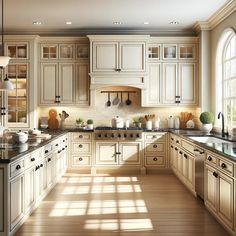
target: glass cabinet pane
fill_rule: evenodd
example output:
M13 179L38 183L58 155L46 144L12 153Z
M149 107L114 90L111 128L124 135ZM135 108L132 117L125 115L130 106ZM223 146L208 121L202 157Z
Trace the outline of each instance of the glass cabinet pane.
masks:
M194 57L194 49L195 49L194 45L181 45L179 48L179 55L180 59L193 59Z
M27 63L23 64L12 64L8 65L8 77L11 81L13 84L14 88L13 90L8 92L8 122L10 123L17 122L26 123L27 121L27 111L28 113L27 104L27 92L28 70L28 65Z
M42 58L45 59L56 59L57 57L57 45L42 45Z
M74 50L74 46L72 45L60 45L60 58L67 59L73 59L74 55L73 56L74 52L73 54Z
M163 49L164 51L163 58L166 59L176 59L177 57L177 46L175 45L164 45Z
M155 45L152 46L151 44L148 48L148 58L151 59L160 59L160 54L159 56L160 50L160 46L158 45L155 46Z
M80 59L88 59L89 57L89 45L77 45L77 58Z
M27 53L27 44L17 44L15 45L7 45L7 53L9 57L17 59L27 59L28 56L27 55L28 51Z

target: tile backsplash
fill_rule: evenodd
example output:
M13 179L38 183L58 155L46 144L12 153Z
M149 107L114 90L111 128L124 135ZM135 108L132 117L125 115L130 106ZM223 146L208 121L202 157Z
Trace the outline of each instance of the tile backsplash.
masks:
M86 121L88 119L94 119L94 126L111 126L111 119L117 116L124 118L124 120L130 120L131 124L133 118L143 116L149 114L154 114L156 119L158 116L161 120L160 127L163 128L167 127L167 118L172 115L173 116L180 116L180 112L190 112L195 116L194 121L197 127L199 127L199 119L198 119L200 112L200 108L182 107L183 106L169 107L154 108L146 107L141 107L141 101L140 90L135 88L125 87L108 87L96 91L96 107L91 107L77 108L76 106L70 107L64 107L60 106L56 107L38 107L38 113L39 117L48 116L48 111L52 108L56 109L60 114L64 109L69 115L65 122L65 127L71 128L75 126L75 122L78 117L82 118ZM108 93L101 93L101 91L115 91L113 90L126 91L134 91L135 93L130 94L130 99L132 103L129 107L125 103L128 97L128 93L123 93L123 102L122 104L107 106L108 97ZM118 93L111 93L111 103L116 97ZM118 94L120 101L121 99L121 93ZM57 117L60 121L59 115Z

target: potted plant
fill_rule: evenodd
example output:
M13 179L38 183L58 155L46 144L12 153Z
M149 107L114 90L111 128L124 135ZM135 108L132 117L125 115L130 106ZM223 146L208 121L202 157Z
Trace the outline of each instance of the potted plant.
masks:
M76 118L76 124L78 127L82 127L84 124L84 120L82 118L78 118L77 120Z
M89 129L93 129L93 120L92 119L88 119L87 122L87 128Z
M133 119L133 123L136 127L141 128L142 128L142 122L143 118L141 117L134 117Z
M213 113L209 112L202 112L200 115L200 120L202 124L202 126L201 130L208 133L212 130L214 120L214 116Z

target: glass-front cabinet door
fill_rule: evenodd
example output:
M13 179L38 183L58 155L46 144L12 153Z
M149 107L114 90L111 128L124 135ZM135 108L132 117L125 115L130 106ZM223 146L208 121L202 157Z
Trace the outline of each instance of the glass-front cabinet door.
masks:
M77 59L81 59L86 60L84 59L89 59L89 45L83 44L80 44L76 45L76 57Z
M59 47L59 55L60 59L73 59L74 57L74 45L72 44L60 44Z
M196 51L195 49L195 45L191 44L183 44L179 45L179 59L195 59L196 56L194 55L196 54L195 51Z
M28 63L13 63L8 65L8 77L13 84L14 85L14 89L13 90L8 92L8 123L27 123L28 102L28 93L27 89L28 85Z
M177 45L175 44L164 44L163 47L163 59L177 59Z
M158 44L150 44L148 47L148 59L152 61L157 60L161 59L160 58L160 45Z
M56 44L41 44L41 59L58 59L58 45Z
M12 44L8 43L6 45L7 51L7 55L13 59L28 59L28 44L26 43L20 43L14 44L16 43Z

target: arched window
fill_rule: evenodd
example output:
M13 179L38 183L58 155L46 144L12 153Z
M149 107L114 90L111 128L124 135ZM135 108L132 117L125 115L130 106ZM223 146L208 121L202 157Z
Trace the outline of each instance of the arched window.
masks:
M232 126L236 126L236 36L235 32L231 29L226 29L223 33L221 37L217 48L216 67L216 92L217 90L216 97L216 109L217 113L221 111L225 114L225 121L228 128L232 128Z

